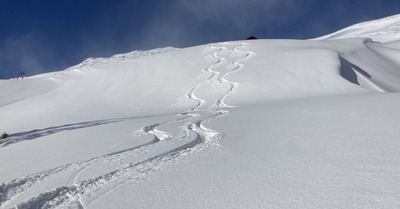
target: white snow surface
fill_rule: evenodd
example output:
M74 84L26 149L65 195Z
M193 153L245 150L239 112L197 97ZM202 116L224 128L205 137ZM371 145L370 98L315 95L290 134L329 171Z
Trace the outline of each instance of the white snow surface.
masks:
M400 14L395 15L379 19L360 23L350 26L336 32L315 39L318 40L331 39L356 38L362 37L369 38L375 41L384 43L387 42L391 42L400 41Z
M400 45L396 42L379 43L369 37L345 39L336 37L335 40L257 40L214 43L182 49L166 48L142 52L138 51L109 58L89 59L78 65L59 72L43 74L22 79L0 80L0 131L9 133L8 137L0 140L0 208L269 208L400 208ZM393 38L389 33L382 33L388 40Z

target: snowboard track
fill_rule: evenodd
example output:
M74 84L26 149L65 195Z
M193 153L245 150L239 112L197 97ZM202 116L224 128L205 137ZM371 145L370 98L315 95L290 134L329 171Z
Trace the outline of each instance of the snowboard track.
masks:
M83 161L69 164L17 179L0 185L0 205L9 207L8 203L20 194L58 174L68 172L72 172L65 185L39 194L15 206L19 208L44 208L65 207L86 208L94 201L103 195L109 193L125 183L140 180L145 180L149 174L166 166L173 163L180 157L200 151L205 148L218 147L218 140L224 134L206 127L206 124L219 117L226 115L233 106L228 103L227 98L234 93L239 84L230 80L226 77L244 67L240 62L251 57L255 52L245 51L237 49L246 45L246 43L226 42L206 46L214 51L211 55L216 61L203 70L203 73L211 74L207 79L199 83L187 92L186 99L196 104L186 112L179 114L177 119L153 124L133 132L139 136L148 135L152 136L153 140L136 146ZM150 157L125 164L117 169L94 178L78 181L78 176L86 170L100 163L105 163L122 158L134 157L139 154L150 153ZM217 95L213 103L207 106L207 101L195 95L203 87L217 82L228 89L221 95ZM175 135L160 130L163 126L171 124L181 124L179 134ZM235 59L230 63L226 62L231 57L225 57L233 54ZM158 148L169 147L175 145L166 150Z

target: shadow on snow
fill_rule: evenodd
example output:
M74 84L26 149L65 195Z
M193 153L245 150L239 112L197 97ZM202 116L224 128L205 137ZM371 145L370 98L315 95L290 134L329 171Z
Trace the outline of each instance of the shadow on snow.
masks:
M38 138L58 133L64 131L70 131L80 129L87 128L104 125L112 123L120 122L128 120L131 120L147 118L162 116L170 115L171 114L160 115L139 116L135 117L130 117L110 119L90 121L84 122L67 124L58 126L52 126L47 128L41 129L36 129L28 131L10 134L9 134L7 138L0 140L1 147L5 147L10 145L24 141L31 140Z
M340 57L341 67L340 72L341 76L350 82L356 84L356 85L360 85L356 72L356 71L363 75L367 78L371 78L371 75L370 75L365 71L356 65L350 62L341 56Z

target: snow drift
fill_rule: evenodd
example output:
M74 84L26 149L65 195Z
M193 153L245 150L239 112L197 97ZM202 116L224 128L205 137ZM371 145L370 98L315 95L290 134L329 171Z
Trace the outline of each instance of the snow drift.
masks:
M0 141L0 200L1 208L272 208L396 208L400 206L399 192L400 152L400 112L398 108L400 101L400 71L398 35L386 31L399 31L397 16L379 20L385 27L371 29L374 21L357 25L358 30L345 30L346 37L332 35L316 40L258 40L215 43L182 49L168 48L117 55L110 58L89 59L64 71L39 75L20 80L0 80L0 127L10 135Z

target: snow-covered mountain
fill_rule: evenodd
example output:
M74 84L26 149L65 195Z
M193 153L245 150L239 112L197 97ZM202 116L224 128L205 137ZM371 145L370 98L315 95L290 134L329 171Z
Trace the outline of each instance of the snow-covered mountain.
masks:
M400 15L359 24L316 40L257 40L214 43L182 49L172 48L157 49L145 52L137 51L108 58L87 59L82 63L59 72L37 75L24 79L0 80L0 131L9 133L8 137L0 140L0 208L270 208L400 208L400 176L400 47L396 31L400 30Z
M389 42L400 41L400 14L398 15L391 16L376 20L364 22L357 24L353 25L328 35L317 38L316 40L336 39L353 38L358 38L363 37L370 38L375 41L382 42L382 43Z

